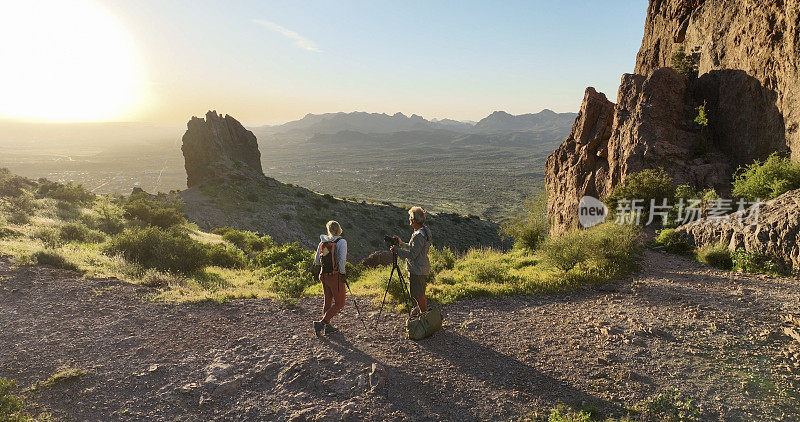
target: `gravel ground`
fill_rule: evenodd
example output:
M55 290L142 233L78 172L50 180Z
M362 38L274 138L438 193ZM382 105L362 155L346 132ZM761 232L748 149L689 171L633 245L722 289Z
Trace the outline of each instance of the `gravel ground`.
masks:
M153 290L113 279L81 279L76 273L44 267L12 268L7 257L0 260L0 376L16 380L23 387L32 387L65 366L83 370L87 373L28 393L36 411L47 409L57 420L456 420L519 419L561 403L581 407L594 406L606 414L624 415L627 408L659 392L676 389L693 400L706 420L800 420L800 344L783 334L781 326L785 314L800 315L800 280L720 272L679 256L646 250L640 272L630 279L567 295L469 299L444 307L445 327L438 335L416 343L403 338L403 316L390 314L372 331L365 331L350 305L336 318L342 332L318 339L314 336L309 322L318 316L321 298L306 298L290 309L272 300L239 300L224 304L169 304L151 301ZM372 323L376 308L364 297L358 303ZM383 368L369 377L373 363Z

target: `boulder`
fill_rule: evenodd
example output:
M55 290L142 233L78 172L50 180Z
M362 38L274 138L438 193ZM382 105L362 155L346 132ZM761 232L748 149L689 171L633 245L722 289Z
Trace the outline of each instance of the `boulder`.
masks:
M187 124L187 129L182 139L182 149L185 160L185 167L187 174L187 187L192 187L210 179L235 179L245 180L251 178L264 178L261 162L261 158L255 135L250 131L246 129L235 119L229 115L221 116L214 111L208 111L205 119L192 117Z
M380 250L372 253L358 263L365 268L372 268L385 265L393 265L393 252L386 250Z
M693 246L702 247L710 244L725 243L729 250L743 249L749 252L761 254L781 263L796 272L800 270L800 188L786 193L776 198L748 208L723 217L712 217L700 219L678 227L676 231L687 239Z

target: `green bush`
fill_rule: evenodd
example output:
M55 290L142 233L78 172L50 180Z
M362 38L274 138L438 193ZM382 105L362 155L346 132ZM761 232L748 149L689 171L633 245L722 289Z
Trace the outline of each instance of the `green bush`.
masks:
M145 286L157 288L163 288L172 285L180 285L184 284L185 280L183 277L168 272L164 272L153 269L147 269L140 279L140 283Z
M688 254L692 252L693 248L675 229L667 229L659 230L654 240L655 244L663 247L667 252L679 254Z
M24 191L20 194L15 196L5 197L6 201L12 213L22 213L30 215L37 208L37 204L34 197L29 191Z
M290 273L293 277L313 279L313 273L314 263L313 261L314 253L303 248L296 243L289 243L267 249L257 255L254 262L259 266L265 268L270 275L286 272Z
M709 244L697 250L697 257L698 261L714 267L726 270L729 270L733 268L733 263L731 254L726 245L722 243L718 243L716 244Z
M456 257L452 250L447 247L437 248L433 245L429 250L428 254L431 267L431 275L432 277L444 270L453 269L456 262Z
M781 265L771 260L767 257L761 254L753 252L749 252L743 249L739 248L731 255L732 265L734 270L750 273L758 273L765 274L780 275L784 273L783 269Z
M275 243L270 236L260 236L256 233L249 231L237 230L229 228L222 228L220 229L214 229L212 232L219 234L223 237L223 239L233 244L247 254L254 254L275 246Z
M242 269L247 267L249 263L248 257L246 255L242 250L232 245L218 243L207 246L207 253L210 266L211 265L226 268L231 268Z
M47 248L54 249L58 247L63 244L63 242L59 234L58 230L52 227L38 227L33 233L32 237L41 241Z
M680 46L676 52L671 57L671 67L681 74L687 77L691 77L697 71L697 59L691 55L687 55L683 46Z
M751 201L772 199L790 190L800 188L800 164L791 162L789 158L780 157L777 153L773 153L763 162L758 161L739 169L733 180L733 196L742 197Z
M77 271L79 270L76 264L71 262L62 254L57 251L49 249L50 250L40 250L33 253L31 257L32 263L39 265L45 265L68 270Z
M139 264L146 268L152 268L162 271L168 271L183 274L190 273L206 266L208 262L205 246L185 233L177 230L166 230L153 226L142 228L136 227L127 229L111 238L104 247L104 252L110 255L122 255L125 259Z
M701 420L701 414L691 399L686 399L676 390L656 395L640 404L634 409L637 415L637 420L646 421L673 422L691 422Z
M52 198L72 204L91 204L96 198L95 194L85 189L82 185L69 182L64 184L47 180L48 179L39 179L38 193L43 196Z
M294 277L290 274L286 273L281 273L273 276L270 285L271 290L277 294L279 300L290 305L294 305L297 299L301 297L306 288L310 286L312 282L310 279Z
M32 186L32 182L25 178L14 174L5 168L0 168L0 197L17 197L21 195Z
M639 248L638 240L639 230L635 226L621 225L610 223L605 223L585 230L577 230L561 236L548 239L540 248L543 259L555 267L565 272L572 270L580 264L585 263L585 268L594 272L599 278L608 279L624 275L635 266L635 255Z
M630 200L643 200L636 205L641 205L641 217L640 224L646 223L649 217L649 213L651 200L655 200L655 205L662 205L663 200L666 199L668 204L672 203L675 193L671 177L662 170L646 169L636 173L629 174L623 183L620 183L613 189L611 194L606 198L605 202L609 209L610 213L617 214L618 210L618 206L623 199L629 201L622 208L631 208ZM627 213L633 210L627 209Z
M525 201L523 205L523 211L507 222L502 225L502 233L514 238L516 246L532 250L536 249L545 239L549 228L547 218L547 198L545 192Z
M17 395L13 394L13 392L17 387L16 383L5 378L0 378L0 421L9 422L26 422L35 420L28 414L23 412L25 404L23 398Z
M510 256L490 249L471 249L461 258L457 260L451 270L444 269L436 276L436 283L449 285L464 284L499 284L514 283L519 281L519 277L510 274Z
M145 224L159 227L165 229L175 226L184 224L186 220L184 216L183 206L177 202L161 200L154 200L142 194L132 195L123 206L125 217L133 220L137 220Z
M124 213L122 209L114 204L107 198L103 198L94 203L92 209L96 215L87 215L84 219L85 223L90 227L111 235L120 233L125 227Z
M69 242L74 241L78 242L99 243L104 241L106 237L104 233L100 231L91 229L84 224L75 222L71 223L67 223L61 226L59 230L59 237L62 241Z

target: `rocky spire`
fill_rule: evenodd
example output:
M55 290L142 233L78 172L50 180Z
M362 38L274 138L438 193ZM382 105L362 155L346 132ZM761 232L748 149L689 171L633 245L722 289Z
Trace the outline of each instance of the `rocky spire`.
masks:
M187 186L190 188L210 179L229 179L253 177L264 177L256 137L252 132L246 129L235 119L229 115L219 116L216 111L207 111L205 119L192 117L187 124L187 129L182 139L182 151L184 156L187 175Z

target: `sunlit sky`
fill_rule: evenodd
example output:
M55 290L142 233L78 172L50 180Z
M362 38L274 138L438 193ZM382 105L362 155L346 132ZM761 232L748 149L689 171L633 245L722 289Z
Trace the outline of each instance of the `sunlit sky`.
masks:
M577 111L585 88L592 85L614 99L622 72L632 72L642 35L647 0L484 1L329 1L39 0L0 0L0 35L4 41L0 47L0 118L39 121L136 121L178 123L212 108L231 115L248 124L272 124L297 119L308 113L359 111L416 114L429 118L479 119L497 109L519 114L548 108L558 111Z

